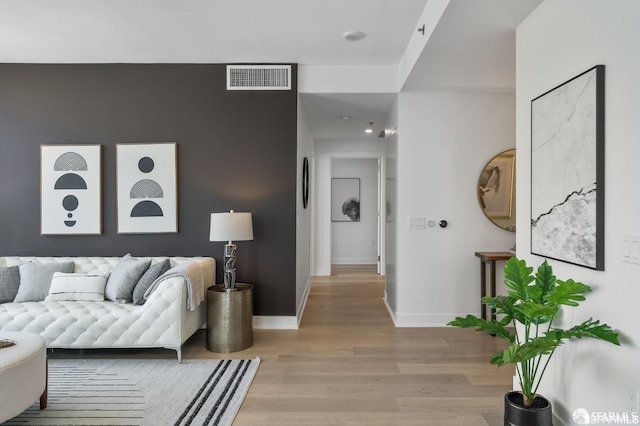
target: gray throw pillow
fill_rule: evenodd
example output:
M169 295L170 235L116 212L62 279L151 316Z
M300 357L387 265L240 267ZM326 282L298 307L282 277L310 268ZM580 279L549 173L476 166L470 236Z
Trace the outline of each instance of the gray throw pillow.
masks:
M121 303L131 302L135 286L141 277L149 267L151 260L139 260L132 257L128 254L120 260L111 273L107 282L105 290L105 299Z
M155 280L171 268L170 261L167 259L150 267L143 275L135 286L133 294L133 303L137 305L141 305L145 303L144 295L147 290Z
M43 301L48 294L54 272L72 273L74 268L74 261L69 262L50 262L46 263L30 262L24 262L19 265L20 277L20 284L14 302Z
M17 294L20 282L20 275L19 266L15 265L17 266L5 267L0 268L0 303L12 302Z

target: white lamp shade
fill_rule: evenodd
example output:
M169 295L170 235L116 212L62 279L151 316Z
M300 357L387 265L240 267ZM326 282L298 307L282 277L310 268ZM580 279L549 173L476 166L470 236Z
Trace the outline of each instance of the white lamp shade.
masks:
M252 214L243 212L226 212L222 213L212 213L210 225L210 241L238 241L253 240Z

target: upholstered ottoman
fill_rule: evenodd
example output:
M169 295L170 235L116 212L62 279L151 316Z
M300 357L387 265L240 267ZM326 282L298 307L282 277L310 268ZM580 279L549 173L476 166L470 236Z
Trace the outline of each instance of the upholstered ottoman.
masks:
M39 399L41 409L46 407L47 364L46 357L46 347L44 338L38 335L24 332L0 332L0 340L8 339L17 343L13 346L0 348L0 407L0 423L17 416Z

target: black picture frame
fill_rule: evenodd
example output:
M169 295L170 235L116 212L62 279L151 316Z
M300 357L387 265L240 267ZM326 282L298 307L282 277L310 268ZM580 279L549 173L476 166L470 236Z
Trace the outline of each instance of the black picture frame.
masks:
M604 199L605 182L604 165L605 147L604 143L605 115L605 65L596 65L539 96L531 101L531 253L596 270L604 270Z

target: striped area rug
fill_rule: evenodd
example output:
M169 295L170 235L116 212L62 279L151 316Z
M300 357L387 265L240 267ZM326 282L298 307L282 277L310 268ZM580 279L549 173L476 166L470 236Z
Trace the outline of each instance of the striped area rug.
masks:
M49 360L49 394L48 408L39 411L38 403L5 424L10 425L217 425L231 425L257 370L260 360L256 358L252 360L185 360L181 365L174 360Z

